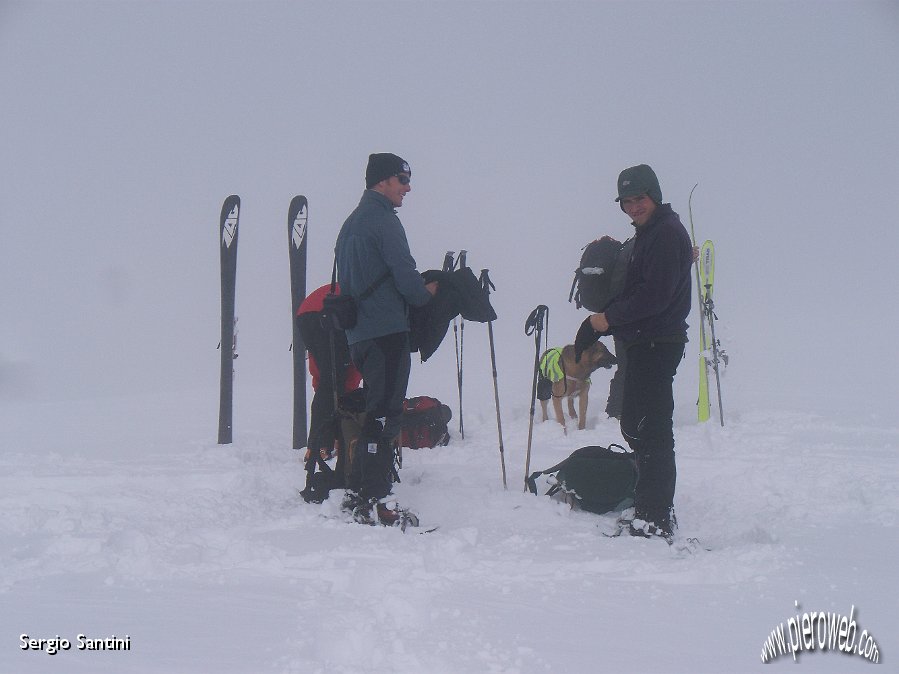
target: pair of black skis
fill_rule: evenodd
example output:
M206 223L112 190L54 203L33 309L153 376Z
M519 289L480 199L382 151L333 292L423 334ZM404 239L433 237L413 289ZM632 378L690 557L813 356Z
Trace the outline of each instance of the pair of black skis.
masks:
M237 357L236 349L237 321L235 313L236 281L236 267L240 205L240 196L232 195L225 200L222 208L220 222L221 294L221 360L218 444L231 444L233 434L233 399L234 361ZM305 346L296 319L296 312L306 296L306 276L308 205L306 197L298 194L290 203L287 222L291 287L291 320L293 327L294 400L293 415L293 449L300 449L306 445L307 432Z

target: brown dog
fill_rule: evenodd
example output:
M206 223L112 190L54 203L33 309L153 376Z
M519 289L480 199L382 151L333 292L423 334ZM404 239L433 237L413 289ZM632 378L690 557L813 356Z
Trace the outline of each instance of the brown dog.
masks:
M575 354L574 345L567 345L561 348L549 349L541 356L539 372L542 386L538 385L538 391L543 390L542 395L538 394L541 404L544 422L548 419L547 410L547 401L552 398L556 419L565 428L565 420L562 407L562 399L567 397L569 417L578 420L578 429L582 431L585 427L590 385L590 374L600 368L611 368L617 364L616 358L601 341L597 341L583 352L579 362L575 362ZM579 399L579 414L575 413L573 400L576 395Z

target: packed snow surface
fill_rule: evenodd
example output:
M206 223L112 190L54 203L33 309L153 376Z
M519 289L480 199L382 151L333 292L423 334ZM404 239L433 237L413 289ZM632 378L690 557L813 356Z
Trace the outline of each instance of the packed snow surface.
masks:
M423 533L345 523L335 497L321 505L304 504L298 495L304 476L298 452L290 448L289 401L259 390L238 397L234 444L214 444L216 390L166 396L121 397L70 402L9 402L2 407L2 544L0 672L694 672L757 671L767 637L783 624L789 648L791 620L801 628L802 613L827 612L853 619L876 644L881 664L895 658L897 536L899 427L788 411L733 411L725 428L713 421L700 425L685 413L676 418L680 538L697 537L702 547L690 553L656 540L605 537L615 520L522 492L529 415L528 404L510 405L502 418L508 489L503 488L495 409L478 404L466 411L464 440L455 425L449 446L405 452L401 483L394 487L400 504L421 513ZM549 467L582 445L621 442L620 430L593 403L587 430L564 433L555 422L534 423L531 470ZM851 672L869 664L863 657L814 647L796 656L811 671ZM100 651L78 647L115 636L130 649ZM54 638L71 647L50 655ZM773 663L793 663L793 654L784 651Z

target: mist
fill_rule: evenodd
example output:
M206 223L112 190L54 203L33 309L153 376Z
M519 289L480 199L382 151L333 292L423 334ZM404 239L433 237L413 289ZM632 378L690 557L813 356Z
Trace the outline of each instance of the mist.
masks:
M287 426L291 391L291 317L286 228L287 206L296 193L309 198L309 290L328 281L336 232L361 195L368 153L394 151L412 164L412 190L400 211L419 270L438 268L447 250L466 250L474 272L487 268L496 285L496 349L503 406L527 406L535 346L523 323L537 303L550 306L549 345L569 344L585 315L566 300L582 246L606 233L623 240L632 228L614 201L616 176L624 167L648 162L659 176L664 196L690 229L688 197L693 186L692 218L696 239L715 241L717 332L731 359L723 383L727 411L786 408L889 417L897 399L896 226L870 206L886 203L899 179L897 112L899 108L899 7L895 2L261 2L6 2L0 5L0 204L0 401L34 399L70 400L146 392L210 389L209 414L217 408L219 312L218 213L229 193L242 196L237 283L238 340L236 429L240 426L240 395L270 395ZM465 393L471 413L492 413L486 328L465 325ZM443 376L455 356L447 342L430 362L414 363L409 394L456 398L456 382ZM694 305L686 359L677 378L678 415L695 414L698 313Z

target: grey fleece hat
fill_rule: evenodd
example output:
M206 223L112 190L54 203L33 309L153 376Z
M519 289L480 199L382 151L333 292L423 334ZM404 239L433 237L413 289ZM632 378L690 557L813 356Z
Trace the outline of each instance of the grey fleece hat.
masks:
M658 179L652 168L645 163L622 170L618 179L618 197L614 200L619 203L621 199L646 194L657 204L662 204L662 194Z

